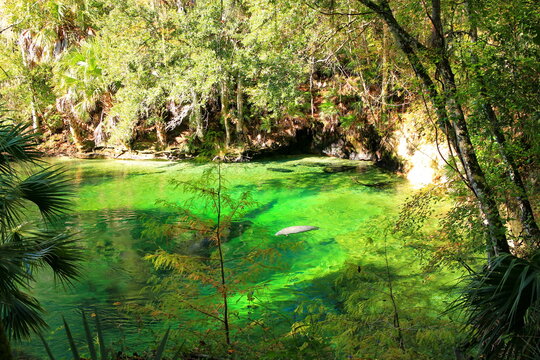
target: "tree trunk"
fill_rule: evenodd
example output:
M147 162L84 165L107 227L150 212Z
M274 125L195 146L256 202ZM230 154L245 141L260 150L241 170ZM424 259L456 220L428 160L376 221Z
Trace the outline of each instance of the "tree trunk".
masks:
M82 136L81 131L78 125L77 120L72 118L73 117L68 116L68 122L71 134L75 145L79 150L83 150L83 140L84 140Z
M167 146L167 136L164 122L160 120L158 120L155 125L157 139L158 141L159 147L163 149Z
M360 0L360 2L372 10L385 21L401 49L405 54L416 74L421 80L428 91L429 96L435 108L440 128L447 134L461 161L467 177L468 182L478 201L484 218L489 238L488 253L493 256L501 252L509 252L509 247L506 240L505 229L490 187L479 164L469 136L463 112L460 105L456 99L456 87L452 70L444 49L444 39L441 29L439 0L433 0L433 9L435 14L432 18L435 32L439 33L434 43L438 53L432 60L442 74L444 86L443 93L439 93L431 77L418 56L417 51L423 51L427 49L399 25L392 12L387 1L383 1L379 4L369 0Z
M310 93L310 106L311 116L313 120L315 112L314 98L313 94L314 84L315 61L314 57L313 56L310 59L310 89L309 87Z
M463 110L457 98L457 88L453 71L447 54L441 16L441 7L440 0L432 0L432 17L434 42L433 46L436 52L434 63L442 78L443 88L443 94L450 117L450 121L456 137L456 150L459 154L470 185L479 201L491 241L491 255L497 255L500 251L509 252L509 246L506 239L505 228L496 203L493 192L487 181L479 163L469 135Z
M474 76L480 87L480 95L482 102L482 109L490 126L489 127L491 132L499 146L499 153L508 166L507 171L509 176L519 193L516 197L519 213L520 220L524 231L524 237L527 243L531 244L540 239L540 231L536 222L530 201L529 200L522 176L518 166L514 158L511 153L507 151L506 140L497 116L488 98L484 78L475 66ZM470 35L473 43L478 42L478 36L477 25L471 0L467 0L467 10L470 26ZM478 57L474 52L471 56L474 65L479 63Z
M503 159L507 164L507 171L509 176L519 193L516 197L519 211L520 220L523 227L524 236L528 244L532 244L540 240L540 231L536 222L530 201L529 200L521 173L517 164L512 155L506 149L506 140L504 135L500 128L499 122L491 104L487 102L483 104L483 109L490 124L490 129L499 147L499 151Z
M59 98L56 102L56 107L59 112L63 114L65 121L67 121L72 138L75 145L79 150L83 149L83 140L82 132L79 126L77 118L75 114L74 107L70 100L66 100L66 98Z
M39 130L39 119L37 115L35 96L34 83L34 76L30 75L29 81L29 85L31 94L30 104L33 130L36 134ZM31 70L31 66L27 58L25 49L20 44L20 49L22 57L22 62L27 71L27 74L33 74L29 71Z
M243 106L244 108L243 99L243 87L242 78L240 74L238 74L237 79L237 116L236 131L239 136L243 136L244 120L244 111Z
M383 22L382 29L382 38L382 61L381 66L382 76L381 83L380 106L380 113L379 120L381 125L385 124L387 116L387 102L388 76L388 57L387 34L387 25Z
M216 206L217 220L215 233L218 249L221 280L221 285L220 290L223 301L223 320L226 344L229 348L231 346L230 327L229 321L228 298L228 292L225 271L225 265L224 254L222 244L221 231L222 191L222 183L221 164L219 161L217 165L218 169L218 184L215 202Z
M497 204L495 200L491 189L487 183L483 172L478 161L472 144L469 136L463 112L461 107L455 99L455 86L452 73L448 73L445 81L453 81L448 85L452 88L447 101L457 142L457 150L461 155L467 178L480 204L480 207L484 216L492 248L489 252L493 255L497 255L501 252L510 252L509 246L506 240L505 229L499 213Z
M195 136L201 140L203 139L203 128L202 117L201 108L199 102L198 95L195 90L192 90L193 115L193 119L195 126Z
M33 131L36 133L38 133L40 129L40 125L39 118L37 114L35 99L35 97L32 93L32 97L30 105L31 109L32 123Z
M228 147L230 143L230 127L229 120L230 116L229 111L229 101L228 84L226 80L221 80L221 115L223 122L225 130L226 139L225 140L225 146Z

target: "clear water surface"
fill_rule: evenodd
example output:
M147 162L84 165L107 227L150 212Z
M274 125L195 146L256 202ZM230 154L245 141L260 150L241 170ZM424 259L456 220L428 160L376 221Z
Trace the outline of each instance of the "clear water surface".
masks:
M266 300L279 306L285 312L294 310L295 304L315 299L332 302L325 294L333 284L324 284L325 276L342 268L346 264L380 262L380 253L372 252L365 246L368 229L385 215L397 213L399 204L412 192L408 182L394 175L385 173L369 164L322 157L290 157L269 161L222 165L228 191L235 196L247 190L256 203L245 216L248 226L227 242L225 251L233 252L238 248L278 245L282 242L298 242L302 245L283 252L279 267L260 273L250 281L264 285ZM192 196L173 186L170 180L197 181L207 168L215 165L184 162L99 160L69 160L55 159L50 161L65 167L75 183L76 193L71 214L65 218L65 225L79 234L83 246L88 249L81 280L68 289L55 286L51 274L42 273L34 292L47 312L46 318L51 327L45 335L57 357L70 356L61 316L65 316L77 338L84 339L79 310L84 308L89 314L97 310L103 319L109 338L119 341L117 346L134 351L148 346L148 336L141 335L136 319L117 310L119 304L143 303L148 295L144 289L152 272L151 264L142 257L164 246L163 240L149 238L144 232L147 221L170 218L172 211L159 201L179 203ZM283 237L273 236L278 230L293 225L316 225L320 230ZM399 244L389 244L389 261L397 265L410 261L411 253L404 254ZM39 341L35 340L17 346L27 352L46 358ZM357 169L329 174L328 167L355 165ZM242 313L248 305L245 299L239 298L233 304L235 311ZM417 301L433 303L444 301L437 292ZM145 324L158 334L164 328L158 324ZM409 272L414 270L404 267L402 271Z

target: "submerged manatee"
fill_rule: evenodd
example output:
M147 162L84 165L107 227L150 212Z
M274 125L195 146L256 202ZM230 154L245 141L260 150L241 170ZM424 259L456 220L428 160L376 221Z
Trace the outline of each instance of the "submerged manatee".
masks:
M319 229L318 227L310 226L292 226L283 229L279 231L275 234L275 236L284 235L288 236L290 234L305 232Z
M326 166L323 170L323 172L331 174L332 173L336 173L352 171L357 169L358 167L355 165L334 165L332 166Z
M269 168L271 167L267 168L267 170L276 172L289 173L294 172L294 170L282 168Z

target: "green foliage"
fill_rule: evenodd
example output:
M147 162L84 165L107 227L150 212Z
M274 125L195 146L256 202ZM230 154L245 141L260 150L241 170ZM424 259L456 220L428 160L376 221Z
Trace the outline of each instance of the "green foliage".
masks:
M16 339L25 338L40 330L46 325L41 316L42 309L37 299L30 295L30 289L35 279L36 271L45 268L51 269L56 278L64 283L69 283L79 275L77 264L81 257L81 253L71 235L66 233L48 229L48 225L66 212L68 204L68 197L71 193L70 187L61 170L40 166L39 155L34 141L35 137L24 125L9 125L3 118L0 123L0 209L0 261L3 265L0 270L0 320L10 336ZM42 215L42 222L30 220L31 213Z
M167 277L158 279L154 291L168 293L174 290L173 296L166 296L166 300L161 300L160 312L176 314L181 309L198 312L223 327L225 341L221 343L228 349L231 345L229 303L229 297L241 288L236 288L230 277L231 271L227 263L235 260L228 258L223 247L234 221L250 206L249 196L245 192L237 198L231 197L223 186L220 164L204 172L201 183L176 183L177 187L182 188L184 192L194 193L195 197L182 206L173 205L178 215L175 223L163 226L161 230L176 237L176 251L172 253L162 250L146 257L156 268L171 271ZM198 246L202 252L200 256L186 252L186 248L178 247L183 242ZM192 204L196 198L199 202L208 215L198 214ZM198 324L197 331L210 331L215 325L206 328ZM169 308L171 300L174 305ZM203 300L205 305L201 306Z
M530 359L540 357L540 349L536 340L540 333L539 320L540 308L540 257L538 252L529 259L522 259L509 254L503 254L492 261L490 267L486 267L481 271L466 277L462 297L455 303L454 307L465 314L470 347L477 351L487 359Z
M83 325L85 333L86 344L90 356L90 360L98 360L98 354L95 348L94 339L84 311L81 311ZM109 351L106 347L102 333L103 333L99 319L98 314L95 313L91 315L95 318L95 325L98 336L97 338L99 343L99 359L102 360L113 359L108 356ZM72 334L69 326L64 317L62 317L64 329L65 329L68 343L74 360L82 359L79 354L80 354L79 347L77 347L76 342ZM167 344L169 338L170 328L169 328L162 337L158 347L152 356L150 353L144 358L150 360L162 360ZM39 332L38 334L50 360L55 360L54 356L49 346L41 334Z
M426 268L431 269L442 266L470 268L475 265L485 250L485 236L475 203L471 202L467 197L455 195L453 205L448 202L447 195L447 185L429 185L418 191L401 206L400 214L393 231L401 236L410 246L414 248L425 261Z
M257 284L257 279L265 279L275 268L280 266L279 254L301 245L292 240L284 240L270 248L263 247L267 240L263 237L258 245L246 244L237 248L229 248L227 240L238 236L238 228L245 221L244 214L255 206L248 193L233 193L220 183L219 164L205 171L199 183L176 183L184 192L193 193L193 198L180 205L168 204L177 214L165 224L153 222L148 225L144 236L151 238L159 237L168 239L166 247L147 257L158 271L151 283L156 302L141 307L130 307L129 311L146 313L173 323L178 330L170 335L180 336L187 355L192 351L200 351L218 356L226 355L227 350L239 359L252 358L254 354L263 358L311 358L319 356L331 356L332 350L326 336L313 336L294 331L289 333L291 315L273 308L265 301L265 283ZM299 317L317 316L311 306L297 312ZM227 313L229 317L230 345L224 339L224 326ZM221 282L225 273L226 283ZM227 305L222 302L226 296Z
M393 219L376 217L361 231L370 237L357 239L364 254L351 259L343 268L325 278L315 280L321 284L330 283L332 287L330 293L336 306L332 307L313 301L301 304L294 310L303 319L292 325L291 334L300 334L306 337L306 347L326 343L332 350L337 358L422 359L454 359L453 349L460 342L459 325L447 316L440 316L445 306L434 302L422 303L422 293L436 289L433 272L422 270L420 261L414 255L415 250L410 248L407 243L399 245L400 238L390 232ZM368 259L372 255L375 261ZM403 257L396 256L399 252Z
M70 329L69 326L66 321L63 317L63 322L66 333L66 335L68 339L70 349L72 353L73 357L74 360L80 359L80 357L79 352L74 340Z
M84 42L81 46L70 51L64 54L56 66L54 82L58 96L64 100L67 104L62 104L64 111L82 121L88 121L89 114L95 109L99 100L107 90L103 77L103 69L99 62L100 52L97 43L93 42Z
M2 246L11 252L10 243L20 240L26 255L17 254L9 267L17 275L6 280L8 291L25 287L21 267L32 252L46 251L39 242L61 244L58 257L70 254L73 245L68 238L36 229L44 224L26 224L30 205L49 223L66 211L68 187L59 170L41 167L29 176L21 168L38 165L32 136L22 124L32 118L34 129L53 133L69 129L74 142L82 148L83 140L101 140L99 144L133 149L137 141L146 144L160 138L159 148L172 146L204 160L228 151L243 151L255 145L266 149L286 143L299 128L313 132L313 147L340 139L372 153L380 162L399 168L394 151L400 113L406 113L408 121L423 122L415 135L440 145L454 143L447 157L446 185L425 188L406 203L393 233L417 253L426 269L457 265L472 270L486 247L485 221L492 221L478 210L478 199L485 214L503 218L498 233L506 233L515 255L524 259L538 248L538 235L527 235L522 213L524 199L530 199L532 215L538 214L539 109L539 12L530 0L445 2L441 4L442 29L434 29L433 2L338 1L296 2L281 0L120 1L106 0L5 0L0 7L0 98L17 111L17 119L0 124L0 163L2 212ZM171 277L159 286L171 292L180 282L191 296L218 297L229 290L215 284L216 251L206 249L201 260L188 254L189 244L219 237L238 219L226 216L219 226L202 210L183 205L176 209L181 222L154 225L156 236L171 237L173 245L150 258ZM308 357L318 352L326 354L328 342L317 327L326 320L312 308L295 336L307 340L299 355ZM380 335L390 357L415 356L397 346L386 329L370 327L374 319L369 317L361 326L374 329L372 335L351 326L350 337L362 338L361 344L349 347L352 354L360 347L369 348L370 356L382 356L369 346ZM27 327L19 335L23 336L40 327L36 300L21 293L15 300L26 305L37 328ZM406 41L393 41L395 26L383 18L391 11L394 19L410 36L412 49L404 55ZM464 117L459 136L472 141L465 146L468 156L455 152L454 117ZM218 192L207 183L188 189L204 197L212 208ZM437 338L432 332L417 330L407 339L421 347ZM431 100L445 102L436 114L424 98L427 89L438 93ZM420 62L435 85L422 88L418 79ZM70 279L73 268L68 261L56 269L61 277ZM223 198L228 211L237 212L234 202L249 203L242 197L234 201ZM369 4L389 5L388 11L373 11ZM479 165L464 171L466 165L477 160ZM40 265L50 257L35 257ZM214 301L213 316L221 305ZM452 205L442 199L450 193ZM13 166L14 159L27 165ZM235 294L247 291L230 288ZM448 119L441 112L453 112ZM362 287L351 277L346 280Z
M88 349L92 360L97 360L97 355L93 341L93 336L89 327L87 319L85 314L84 311L81 311L83 326L85 331L86 341L88 345ZM102 359L106 355L102 353Z

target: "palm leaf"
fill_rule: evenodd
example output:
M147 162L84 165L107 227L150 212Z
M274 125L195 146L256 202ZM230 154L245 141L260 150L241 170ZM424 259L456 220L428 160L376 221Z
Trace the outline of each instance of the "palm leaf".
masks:
M35 136L27 125L21 124L12 125L0 120L0 173L7 174L12 172L12 162L33 162L37 160L40 154L36 149Z
M0 304L0 316L10 338L18 340L24 338L28 338L32 333L36 333L42 330L47 326L40 314L43 310L36 299L20 291L12 291L6 295L6 293L0 294L2 301Z
M44 225L28 222L29 205L37 207L45 221L51 221L67 211L69 203L67 197L71 194L65 177L61 169L41 167L25 178L21 178L20 164L39 165L39 153L36 149L35 136L27 125L12 125L4 117L0 105L0 320L9 337L16 339L27 338L33 333L38 333L47 325L41 316L43 310L36 299L26 293L35 279L34 275L36 270L44 268L52 269L56 279L68 283L78 276L77 263L81 258L81 253L72 237L62 233L49 230L42 231L36 230ZM28 170L34 171L29 165Z
M161 360L163 353L165 349L166 343L167 343L170 331L170 327L169 327L163 337L158 348L154 357L154 360Z
M63 321L66 333L72 353L74 360L80 360L80 358L79 353L69 327L64 317L62 316Z
M44 218L50 222L68 210L70 205L69 198L72 194L70 190L70 186L61 169L49 167L42 169L22 180L14 174L11 176L0 176L0 232L4 234L11 228L15 227L23 221L28 212L28 205L31 204L37 207Z
M82 319L87 343L90 353L91 357L92 360L97 360L97 356L93 341L93 337L90 330L84 311L81 311L82 315Z
M83 258L83 254L82 250L77 244L77 240L72 234L60 233L50 230L44 231L34 231L30 240L34 241L42 257L40 260L40 267L48 267L53 273L56 279L63 283L69 283L78 278L80 274L78 268L78 264Z
M18 188L20 192L21 198L30 201L38 207L42 215L48 220L66 212L69 208L70 201L68 200L72 193L67 180L64 175L64 170L49 167L41 170L33 174L18 184Z
M105 360L107 357L107 352L104 340L104 338L101 325L99 318L99 316L97 312L95 312L95 320L99 343L101 360Z
M27 288L30 283L34 281L35 269L50 268L58 279L63 282L69 282L77 277L78 273L76 265L81 257L80 249L76 245L76 241L68 235L51 231L35 231L24 236L16 236L17 240L13 241L10 237L5 238L6 242L0 244L0 316L11 337L16 339L25 338L45 327L45 323L40 314L42 310L36 299L24 293L21 289Z
M461 308L465 315L471 341L487 359L511 358L516 359L534 358L540 355L540 350L537 340L540 336L540 269L540 250L530 260L518 258L510 254L504 254L493 260L490 267L468 277L461 298L454 304L454 308Z
M50 360L55 360L55 359L50 348L48 344L41 333L38 333L38 337L39 337L45 349Z

